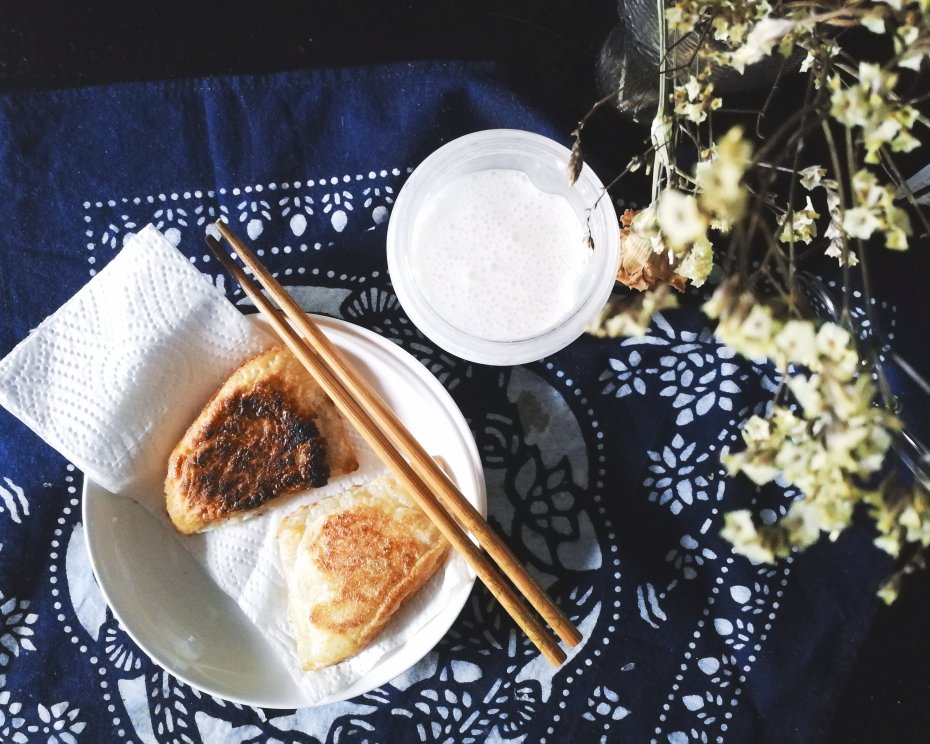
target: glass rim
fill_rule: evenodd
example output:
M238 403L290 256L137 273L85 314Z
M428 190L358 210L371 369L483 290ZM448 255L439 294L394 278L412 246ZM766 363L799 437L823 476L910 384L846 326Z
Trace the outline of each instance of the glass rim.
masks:
M472 133L446 143L426 158L413 172L401 189L393 207L387 230L387 257L389 274L400 304L418 329L443 349L470 361L499 365L514 364L537 360L563 348L581 335L587 325L606 302L613 288L620 255L620 231L617 215L602 183L586 163L573 187L568 184L567 171L572 151L553 140L535 133L511 129L494 129ZM429 302L415 280L411 257L416 217L423 203L439 189L459 175L481 170L506 169L524 171L539 188L527 164L533 164L540 174L558 179L559 193L569 199L593 240L592 254L584 271L584 282L571 309L554 324L534 335L517 339L497 340L480 337L461 330L444 318ZM488 164L496 158L518 165Z

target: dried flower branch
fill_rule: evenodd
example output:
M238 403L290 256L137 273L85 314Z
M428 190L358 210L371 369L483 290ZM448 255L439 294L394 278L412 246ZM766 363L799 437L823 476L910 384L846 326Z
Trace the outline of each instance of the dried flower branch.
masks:
M702 286L717 263L726 277L704 307L720 342L748 357L772 359L783 381L767 414L743 423L744 450L727 454L724 461L731 475L742 474L759 484L778 478L796 485L803 495L777 524L761 526L744 509L727 515L723 534L742 552L757 560L771 560L813 543L824 531L833 537L846 528L858 504L874 518L881 548L906 558L905 567L882 591L890 598L904 574L923 562L919 552L930 543L930 497L921 485L902 489L892 478L876 481L902 425L886 408L887 390L874 387L873 374L886 387L875 353L860 347L843 323L848 320L852 271L855 266L868 302L870 294L866 249L907 250L912 238L912 216L930 225L905 187L893 158L919 148L918 128L930 129L914 77L924 73L930 53L930 1L746 0L659 0L660 26L658 105L651 127L653 189L649 205L624 217L622 262L617 281L642 293L611 301L591 330L598 335L645 334L652 313L677 301L671 287ZM742 76L764 60L782 58L779 80L792 76L806 81L800 106L775 124L770 107L774 89L757 115L755 128L731 127L721 131L715 119L727 110L721 72ZM816 249L837 260L844 284L843 309L836 321L806 317L797 282L799 257ZM858 59L837 41L837 29L852 30L884 43L889 53L884 60ZM582 123L577 130L572 169L580 169ZM685 38L694 43L687 57L674 51ZM815 141L822 162L806 161Z

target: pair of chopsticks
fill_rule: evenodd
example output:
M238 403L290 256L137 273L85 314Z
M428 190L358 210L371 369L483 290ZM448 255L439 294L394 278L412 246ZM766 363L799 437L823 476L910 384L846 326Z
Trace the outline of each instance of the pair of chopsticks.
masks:
M208 235L207 245L271 324L280 337L320 385L340 411L407 488L418 504L545 657L555 666L566 660L566 654L544 625L543 619L568 646L576 646L581 640L581 634L530 575L472 504L465 498L428 453L424 450L369 384L352 368L343 355L221 219L215 226L256 279L252 279L224 251L219 241ZM262 292L262 287L279 307L280 313ZM522 598L520 592L539 614L533 614Z

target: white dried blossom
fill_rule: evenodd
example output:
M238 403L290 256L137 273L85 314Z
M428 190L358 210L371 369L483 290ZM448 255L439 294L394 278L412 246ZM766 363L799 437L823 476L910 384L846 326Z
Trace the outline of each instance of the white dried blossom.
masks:
M660 193L656 210L656 217L667 246L675 253L681 253L702 237L706 238L707 221L700 211L697 200L693 195L669 188Z
M783 221L781 231L779 235L779 240L786 243L802 242L809 245L817 234L817 220L820 215L813 207L812 201L808 195L805 208L791 211Z
M861 169L852 176L853 200L856 206L846 211L841 224L849 236L867 240L878 230L885 238L885 243L888 248L900 250L908 247L908 237L911 233L910 221L906 212L895 204L895 190L889 186L880 184L875 174L866 169Z
M731 66L735 68L738 72L743 73L746 67L755 63L772 54L773 49L778 42L796 26L796 21L780 18L766 17L755 24L746 37L745 43L734 52L730 59Z
M767 441L771 436L771 426L768 420L759 416L752 416L743 426L741 432L745 442L749 445L755 445Z
M667 27L671 30L686 34L694 30L694 21L697 19L685 13L683 8L675 5L666 8L665 14Z
M821 166L813 165L798 171L799 181L806 190L812 191L822 185L827 170Z
M586 328L586 332L598 337L637 337L646 335L654 314L666 309L672 309L678 307L678 300L675 294L669 291L666 285L657 289L640 292L627 302L608 304Z
M909 131L918 117L915 108L901 102L892 94L898 80L897 74L874 63L860 62L858 70L858 77L854 83L847 85L838 74L832 75L827 82L831 92L831 106L830 115L838 122L849 128L861 128L864 134L865 162L872 164L879 163L879 150L887 144L894 152L907 152L919 146L919 141Z
M709 299L702 305L701 310L707 317L713 320L718 320L723 316L730 306L733 289L732 280L723 283L716 288Z
M718 338L735 350L751 359L757 359L769 356L773 349L773 338L775 327L770 308L764 305L757 305L752 307L742 321L738 323L722 323L718 328Z
M851 336L847 330L836 324L827 322L823 324L818 331L816 336L817 352L828 360L835 362L841 359L849 348Z
M842 48L836 43L828 43L819 37L816 41L811 42L802 38L797 40L800 47L807 50L806 56L799 67L799 71L803 73L813 72L813 79L816 90L822 89L825 70L828 61L838 56Z
M766 305L758 303L751 294L742 294L736 297L732 296L732 287L728 284L722 284L702 309L708 317L720 319L714 333L718 341L746 357L757 360L761 360L774 355L774 335L778 329L771 312L771 308Z
M704 87L697 79L694 75L689 75L688 82L683 86L687 94L687 99L691 101L695 101Z
M860 23L866 28L876 34L884 34L886 31L884 14L876 8L863 14L860 18Z
M749 314L740 326L740 330L744 338L765 348L770 350L773 340L775 326L770 308L766 305L758 304L751 309Z
M813 52L809 50L799 66L799 72L806 73L814 69L817 60L817 56Z
M747 449L721 458L730 473L742 473L758 485L780 477L800 490L804 497L792 504L787 515L777 524L759 528L754 536L732 529L729 533L741 542L733 548L745 554L750 544L782 557L791 549L805 547L817 540L822 531L834 537L850 523L855 503L865 496L858 479L869 476L881 467L890 444L889 429L897 424L889 414L873 405L875 390L868 375L855 375L859 362L852 335L834 323L825 323L816 331L805 321L787 321L776 334L776 347L782 348L783 360L796 354L807 362L804 366L788 369L786 385L800 408L801 417L784 405L772 406L765 425L755 417L746 422L743 438Z
M914 127L923 118L910 102L912 75L899 70L921 70L930 54L930 0L886 0L875 3L811 5L723 0L676 0L665 9L671 40L691 32L703 42L692 58L670 46L671 84L652 133L656 201L635 229L683 275L699 285L714 264L708 231L733 232L732 250L738 250L745 234L739 221L751 211L754 229L773 213L778 242L811 244L822 233L828 255L854 267L866 248L856 241L882 241L889 249L907 249L912 224L896 189L882 181L895 171L886 161L890 154L908 152L919 146ZM871 509L880 533L876 544L896 555L907 542L930 546L930 496L910 494L895 502L866 489L863 482L882 468L897 421L876 403L874 384L858 352L857 341L843 326L784 317L798 310L788 292L774 307L739 289L765 286L764 276L791 278L793 266L781 272L796 253L771 244L759 269L742 260L752 274L724 280L704 306L705 313L718 321L714 333L719 342L752 359L771 358L784 380L765 416L751 417L743 427L744 450L725 454L722 459L731 474L741 473L759 485L777 479L794 485L802 494L783 519L771 525L756 524L747 510L726 515L723 535L753 561L769 561L814 543L824 532L833 538L850 523L855 505L865 502ZM766 146L767 159L757 165L772 169L773 180L758 182L745 172L756 165L749 145L738 132L716 137L712 113L722 102L713 85L711 71L724 66L743 73L747 67L776 53L786 55L794 48L807 53L800 67L813 87L804 116L817 132L826 130L834 174L818 163L789 174L810 196L785 204L777 199L791 155ZM882 50L893 48L893 56L880 63L850 61L850 50L841 51L832 34L821 33L836 19L840 25L857 24L882 38ZM689 174L676 161L675 126L698 147L698 163ZM886 167L851 172L861 163ZM881 591L890 598L898 589L891 583Z
M840 265L847 263L851 266L858 265L858 259L852 249L847 246L846 235L842 225L843 217L843 212L837 183L831 179L825 179L821 182L825 190L827 206L830 219L829 223L824 233L824 237L828 240L828 248L824 251L826 255L837 259Z
M912 231L910 219L904 210L893 205L885 209L885 226L884 231L886 248L897 250L905 250L909 247L908 238Z
M766 462L758 457L750 459L745 453L726 453L721 456L721 461L727 469L730 475L741 473L745 475L757 485L764 485L773 481L779 474L779 469L771 462Z
M774 345L777 355L776 360L780 367L785 368L790 364L801 365L815 370L818 366L816 333L812 321L788 320L774 337Z
M651 204L636 213L631 223L630 228L632 234L645 241L650 245L650 249L654 252L660 252L665 250L659 231L659 226L656 214L655 204Z
M818 374L812 374L809 378L802 375L791 375L786 384L802 408L805 418L812 419L822 415L824 407L824 400L821 391L822 380Z
M708 219L714 224L727 227L741 217L744 211L747 193L742 181L751 158L751 145L745 141L741 128L733 127L723 136L712 150L710 158L700 161L696 167L695 178L699 207L708 215Z
M735 551L743 555L755 564L770 563L776 559L772 550L762 543L752 519L751 513L747 510L735 510L724 515L725 524L720 534L732 544Z
M842 228L850 237L861 239L868 239L880 227L880 222L871 209L863 207L857 207L846 210L842 220Z
M675 87L673 92L674 104L674 110L677 115L695 123L699 124L707 120L709 112L719 109L722 105L722 99L713 95L714 91L714 84L708 79L698 79L695 75L690 75L687 83Z
M680 261L675 268L676 273L689 279L694 287L702 286L710 274L713 267L713 246L705 234L697 237L691 247Z
M825 515L817 506L805 500L794 501L783 519L783 525L789 532L793 545L798 548L805 548L813 544L819 539ZM832 528L837 529L836 520L830 520Z
M930 48L922 49L906 49L901 52L897 64L898 67L916 72L919 72L924 60L930 58Z

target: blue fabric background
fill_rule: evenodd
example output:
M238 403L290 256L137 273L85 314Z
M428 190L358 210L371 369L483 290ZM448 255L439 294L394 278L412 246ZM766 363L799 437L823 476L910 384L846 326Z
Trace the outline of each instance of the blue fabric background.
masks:
M409 170L445 141L492 126L529 129L567 144L574 125L522 96L489 65L421 64L74 90L0 98L0 353L5 354L114 256L127 232L150 221L180 237L180 248L219 283L219 267L204 258L203 225L222 213L244 234L253 219L263 228L254 243L285 285L320 287L341 301L324 309L382 333L411 351L444 382L471 423L488 476L490 518L532 568L551 579L551 593L587 631L587 639L561 670L549 671L480 586L446 640L405 678L348 704L307 711L259 711L219 701L174 681L140 653L109 612L101 625L88 627L79 602L102 602L87 580L79 540L81 475L10 415L0 411L0 741L454 741L812 741L824 724L873 611L875 584L887 567L863 528L774 567L755 567L731 553L718 535L725 510L751 504L780 512L792 495L777 489L763 494L720 477L719 451L735 441L740 420L770 396L771 372L728 355L710 339L701 316L687 308L661 316L645 341L582 339L550 359L509 370L466 364L439 351L410 326L391 291L384 258L385 213ZM588 153L606 181L638 146ZM297 236L288 220L301 209L308 226ZM633 192L617 195L626 204L643 197ZM227 279L223 285L233 300L241 297Z

